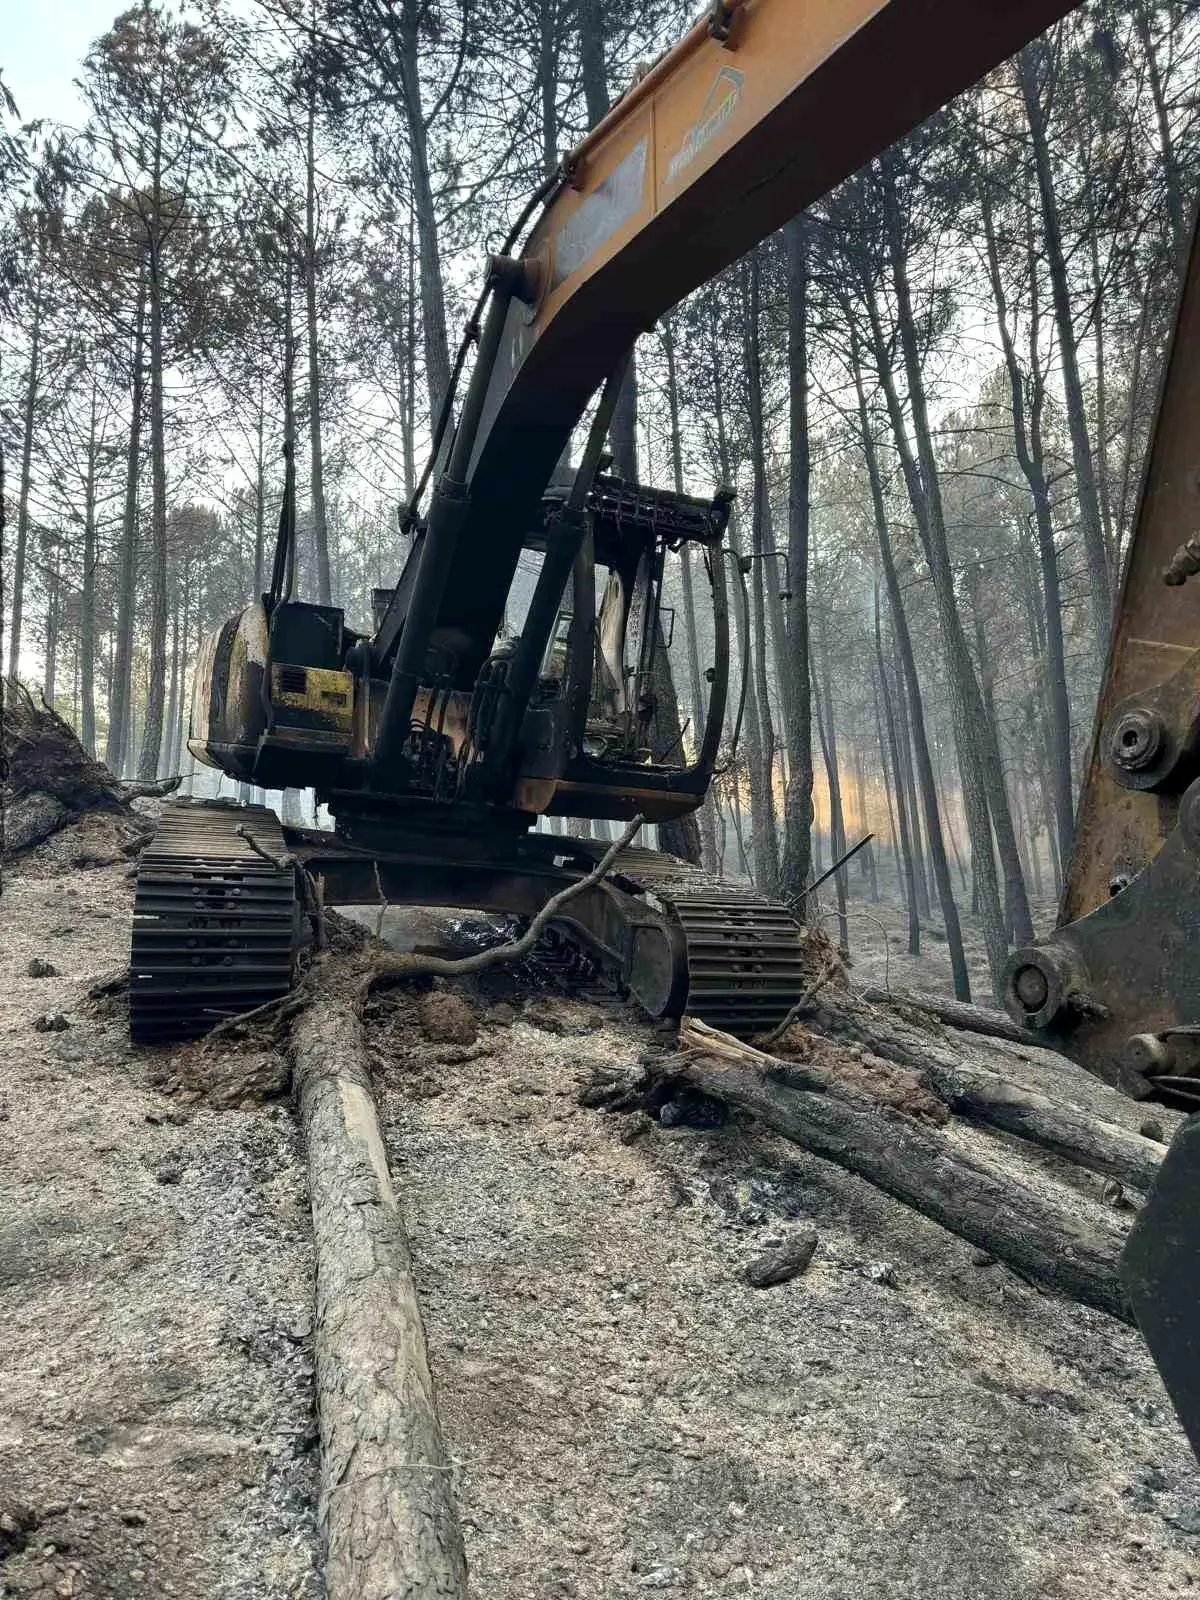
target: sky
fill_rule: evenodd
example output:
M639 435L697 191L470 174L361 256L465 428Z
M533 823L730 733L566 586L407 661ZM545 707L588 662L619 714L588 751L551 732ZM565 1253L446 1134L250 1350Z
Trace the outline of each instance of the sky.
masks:
M72 83L93 40L105 32L116 15L129 6L121 0L0 0L0 76L16 100L22 122L45 118L76 125L82 120L81 100Z

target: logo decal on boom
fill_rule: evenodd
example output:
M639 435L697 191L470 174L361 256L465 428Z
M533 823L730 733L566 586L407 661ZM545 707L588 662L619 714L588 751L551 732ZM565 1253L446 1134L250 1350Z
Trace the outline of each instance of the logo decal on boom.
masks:
M733 67L721 66L696 122L686 134L682 144L669 163L665 179L668 184L674 181L694 160L727 123L740 100L745 76Z

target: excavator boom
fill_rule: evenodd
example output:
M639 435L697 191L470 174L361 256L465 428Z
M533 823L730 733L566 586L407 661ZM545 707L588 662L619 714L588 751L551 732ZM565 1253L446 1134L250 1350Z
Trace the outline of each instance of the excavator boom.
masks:
M461 680L470 684L495 631L527 521L582 410L612 366L614 352L626 349L663 313L1070 10L1067 0L751 0L717 5L625 95L565 163L566 178L541 215L522 254L523 284L507 305L494 363L482 374L465 472L468 503L444 569L433 628L474 641L461 660Z

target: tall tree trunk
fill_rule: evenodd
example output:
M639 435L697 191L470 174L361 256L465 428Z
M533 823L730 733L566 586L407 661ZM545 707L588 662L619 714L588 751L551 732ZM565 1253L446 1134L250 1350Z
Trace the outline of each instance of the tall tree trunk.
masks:
M708 704L702 686L693 576L691 546L685 542L679 550L680 573L691 706L693 744L698 751L703 735ZM667 366L667 391L673 476L676 493L684 493L681 434L674 337L671 321L668 317L663 321L661 335ZM711 790L697 814L700 835L702 863L708 871L716 871L717 862L715 813Z
M416 452L416 332L417 282L413 218L410 210L407 239L407 268L406 344L404 363L404 389L402 405L402 443L405 503L410 503L417 484Z
M318 336L315 136L316 96L315 85L310 85L308 93L305 154L306 160L304 263L309 400L310 480L312 527L317 574L318 602L324 606L332 603L328 533L324 480L322 436L322 402Z
M167 592L167 555L162 262L160 238L151 238L149 252L150 388L150 439L152 503L147 695L137 775L142 781L157 778L162 735L166 670Z
M180 630L179 609L177 604L171 618L171 640L169 690L159 763L159 771L165 776L175 770L171 764L180 709Z
M908 954L915 957L920 955L920 918L913 858L908 802L900 775L900 764L896 728L881 633L878 583L875 592L874 624L879 700L876 705L877 717L881 700L885 721L892 768L896 776L894 785L895 803L899 833L899 856L903 875L902 880L908 920ZM879 731L881 759L887 781L888 751L885 747L882 726Z
M99 385L94 376L91 387L88 438L84 483L82 574L79 625L79 666L80 740L89 755L95 755L96 738L95 689L96 631L96 506L97 494Z
M188 703L188 679L187 668L189 653L191 595L191 572L190 561L185 551L179 583L178 622L180 662L179 692L166 763L166 772L172 775L181 773L184 752L185 734L190 718L190 709Z
M32 451L40 370L41 330L43 306L40 270L34 284L29 364L22 417L22 440L18 488L16 541L14 550L10 600L11 610L8 663L8 675L14 678L18 677L21 650L29 519L29 506L32 478Z
M852 334L851 362L855 379L861 435L866 461L882 567L901 670L911 712L913 750L917 766L926 833L947 940L956 998L969 1001L971 992L958 912L954 897L942 831L941 816L914 655L900 584L892 551L881 477L865 399L857 337Z
M1015 452L1032 500L1043 595L1047 667L1047 697L1050 726L1056 825L1060 849L1068 858L1073 847L1074 815L1072 780L1070 709L1066 677L1060 574L1044 454L1042 428L1045 393L1044 379L1039 367L1039 312L1036 270L1031 249L1029 256L1030 294L1030 405L1026 408L1026 382L1017 359L1002 276L990 194L985 179L981 189L989 271L1010 391Z
M980 887L985 939L993 987L999 994L1008 950L992 851L984 745L987 733L982 703L956 599L916 331L898 198L890 159L884 157L879 164L897 322L919 464L912 460L904 419L892 375L890 353L882 334L873 284L867 297L876 347L876 360L892 420L894 433L933 585L948 675L959 765L970 826L973 859Z
M877 751L879 755L881 778L889 827L888 840L897 887L907 910L908 901L905 893L906 877L902 854L892 776L891 759L884 730L879 683L873 677L872 688L872 699Z
M137 582L139 487L141 460L141 434L144 406L145 378L145 336L147 277L144 266L139 278L132 356L131 417L122 524L118 561L116 604L116 632L105 763L115 773L122 776L127 768L127 759L132 747L132 670Z
M56 553L52 561L46 562L46 580L47 598L43 682L43 696L47 704L53 707L57 689L57 672L61 611L61 575L59 569L59 557Z
M431 420L437 417L449 388L451 364L449 355L439 233L429 160L429 133L422 104L420 70L421 36L419 8L406 2L400 30L401 48L399 61L410 154L410 180L417 225L421 292L421 310L426 376Z
M604 32L605 0L578 0L577 11L580 46L580 73L589 128L597 125L609 109L609 101Z
M1010 885L1009 863L1005 863L1005 903L1006 933L1010 942L1026 943L1032 940L1032 925L1029 916L1024 870L1021 861L1015 825L1012 820L1015 815L1004 774L999 742L999 722L994 693L994 666L986 632L985 621L979 593L983 570L977 562L967 568L965 587L970 601L978 679L986 727L993 735L985 744L985 780L989 809L994 819L1001 810L1009 819L1012 836L1010 847L1012 856L1011 868L1019 882L1027 919L1027 932L1017 929L1013 895ZM994 757L990 747L995 744Z
M258 418L256 432L254 529L255 533L253 598L258 601L265 590L265 520L266 504L265 417L264 379L260 373Z
M548 177L554 173L558 164L558 130L557 95L559 76L559 49L558 0L538 0L537 11L538 45L538 79L541 107L542 157L543 173Z
M928 920L932 913L932 897L937 898L936 877L931 872L922 835L921 810L918 804L918 784L914 761L914 736L909 709L911 693L903 663L898 661L895 666L897 689L895 699L900 783L903 787L909 811L918 914ZM921 693L919 683L916 687L917 696ZM930 885L931 878L934 879L932 891ZM889 588L889 607L892 599Z
M1135 0L1130 9L1145 59L1159 135L1161 165L1168 216L1177 259L1181 259L1188 243L1189 227L1168 105L1159 62L1158 48L1151 29L1152 16L1157 9L1145 0ZM1173 19L1175 13L1168 11L1168 18Z
M763 892L774 897L782 891L774 790L776 744L770 705L767 645L765 554L769 537L769 513L763 428L759 333L759 258L756 250L749 260L744 350L747 379L747 417L752 469L752 570L750 579L753 620L752 628L755 688L760 760L759 795L753 801L752 832L757 841L755 852L766 878L759 880Z
M790 592L784 673L791 686L786 729L788 772L784 808L783 892L790 898L799 896L810 876L812 851L813 789L812 715L809 652L808 577L810 529L810 452L808 426L808 246L804 216L789 221L783 230L787 263L788 305L789 474L788 517L788 559Z
M856 738L853 748L854 753L855 793L859 825L865 833L872 832L867 802L863 755L861 745ZM862 880L866 885L869 897L873 903L879 901L879 892L874 839L859 854L860 869Z
M831 855L835 862L845 853L846 839L830 677L828 637L825 622L826 612L822 607L818 614L820 618L820 682L817 678L818 662L813 660L811 670L818 733L826 772L830 803ZM848 926L846 910L846 872L841 868L834 877L839 934L839 948L844 957L849 953Z
M1040 40L1027 47L1017 58L1017 71L1031 137L1032 152L1042 211L1044 252L1049 274L1058 333L1063 385L1087 569L1097 661L1106 656L1112 609L1112 586L1078 360L1078 347L1071 304L1068 271L1048 141L1047 119L1040 79L1049 62L1045 43Z

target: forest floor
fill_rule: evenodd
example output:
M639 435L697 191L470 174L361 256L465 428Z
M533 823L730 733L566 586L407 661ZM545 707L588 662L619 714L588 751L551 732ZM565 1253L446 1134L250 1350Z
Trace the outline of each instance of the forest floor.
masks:
M459 991L473 1012L474 1043L431 1043L419 994L396 990L369 1021L380 1108L408 1227L476 1595L491 1600L627 1600L650 1591L780 1599L1145 1600L1200 1591L1200 1477L1144 1348L1131 1328L1033 1289L952 1236L834 1167L747 1126L701 1131L583 1107L579 1092L598 1068L632 1064L663 1035L603 993L568 998L503 971ZM224 1046L203 1083L189 1054L130 1049L117 1008L87 999L88 986L124 961L133 888L123 861L81 869L80 856L104 860L84 821L10 871L0 903L0 1305L0 1595L316 1597L311 1243L298 1139L274 1062ZM794 1226L818 1230L817 1256L803 1277L768 1290L748 1286L746 1264ZM1002 1138L960 1128L954 1136L984 1158L1058 1183L1058 1175ZM396 942L425 941L438 917L391 914ZM1098 1213L1100 1180L1080 1177L1073 1203ZM59 976L28 978L31 959L52 961ZM36 1018L57 1012L70 1026L39 1033Z
M950 996L954 994L949 951L941 916L936 914L921 920L920 955L908 955L908 923L902 896L880 873L880 898L872 901L858 872L850 868L847 905L851 984L860 989L869 985ZM990 983L982 926L978 918L960 910L963 942L974 1003L989 1008L997 1005ZM1056 923L1057 905L1055 899L1031 897L1030 904L1036 938L1048 933ZM838 939L837 909L831 882L821 888L817 918L835 944Z

